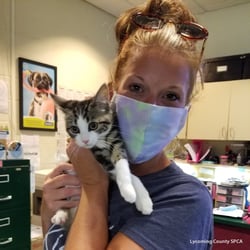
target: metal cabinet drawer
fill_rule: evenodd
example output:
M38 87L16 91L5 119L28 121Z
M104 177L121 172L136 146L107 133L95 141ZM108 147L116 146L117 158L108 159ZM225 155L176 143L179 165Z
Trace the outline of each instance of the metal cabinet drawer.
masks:
M25 206L29 206L29 202L30 198L28 194L30 193L30 179L29 166L25 167L21 166L23 167L1 168L0 169L0 211L3 209L17 207Z
M243 188L239 188L229 187L218 185L217 188L217 193L221 194L232 195L239 196L243 196L244 194L244 190Z
M30 250L30 211L27 207L27 209L22 208L20 209L15 209L1 210L0 213L0 249L7 249Z
M244 204L245 201L244 196L237 196L221 195L217 195L216 200L221 202L225 202L228 203L241 205Z
M0 160L0 249L9 250L30 250L30 219L30 167L29 160Z

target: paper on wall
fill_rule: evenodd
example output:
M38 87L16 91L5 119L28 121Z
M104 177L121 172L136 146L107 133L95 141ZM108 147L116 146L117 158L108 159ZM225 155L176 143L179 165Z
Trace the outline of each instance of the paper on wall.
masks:
M7 114L8 112L8 86L6 82L2 79L0 79L0 113L2 113Z
M39 142L40 137L35 135L30 136L28 135L21 135L21 142L23 146L23 155L24 159L29 159L30 161L31 173L30 171L31 189L32 194L35 190L35 170L38 170L40 167L40 157Z

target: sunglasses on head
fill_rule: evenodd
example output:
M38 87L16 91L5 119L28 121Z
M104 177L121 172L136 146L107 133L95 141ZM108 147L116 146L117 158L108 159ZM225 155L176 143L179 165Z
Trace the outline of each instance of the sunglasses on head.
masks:
M207 29L200 25L196 23L192 22L182 22L184 23L180 23L176 24L177 34L180 34L183 38L197 40L203 40L203 44L200 57L201 59L205 48L205 43L208 37L208 33ZM158 16L152 15L148 15L141 13L135 13L131 18L132 23L140 28L144 29L145 30L152 31L160 29L167 23L173 22L170 20L166 21Z

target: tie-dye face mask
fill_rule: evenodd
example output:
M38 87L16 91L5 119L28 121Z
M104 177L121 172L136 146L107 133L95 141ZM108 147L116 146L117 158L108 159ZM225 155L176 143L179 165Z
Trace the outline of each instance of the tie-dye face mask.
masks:
M117 94L116 94L114 98L121 133L126 145L130 162L136 164L144 162L152 158L162 151L165 146L180 132L185 123L188 111L187 107L181 108L159 106L137 101L131 98Z

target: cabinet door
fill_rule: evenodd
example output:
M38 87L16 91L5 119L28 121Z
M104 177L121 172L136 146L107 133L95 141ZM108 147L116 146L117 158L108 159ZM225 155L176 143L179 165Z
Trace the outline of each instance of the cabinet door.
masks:
M213 244L213 250L245 250L249 248L250 242L250 229L246 227L240 226L241 222L236 219L228 217L228 222L226 219L223 223L225 224L220 224L220 222L216 223L215 221L214 230L214 240L215 244ZM223 243L225 244L220 244L224 241L228 240L229 244ZM239 223L239 226L235 226L237 225L236 223ZM215 216L215 220L216 218L218 216ZM236 225L234 225L235 222Z
M204 88L199 94L193 102L189 113L187 135L187 139L199 139L222 140L226 140L227 136L228 113L230 100L231 88L232 81L223 82L205 83Z
M228 139L231 140L250 140L250 114L249 110L250 104L250 81L248 78L247 80L235 81L233 82L232 87L232 91L230 107L230 111L228 131Z

